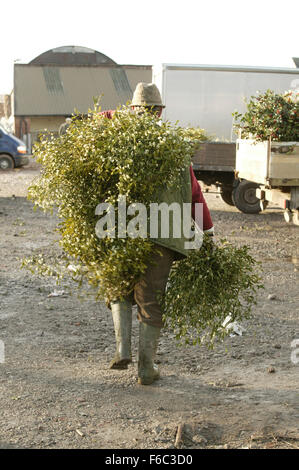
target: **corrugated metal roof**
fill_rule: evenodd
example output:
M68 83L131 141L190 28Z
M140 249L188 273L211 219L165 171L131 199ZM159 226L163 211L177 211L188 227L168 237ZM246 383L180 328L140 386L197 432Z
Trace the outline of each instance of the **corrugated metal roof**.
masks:
M72 65L74 66L79 65L100 65L104 64L117 65L112 59L105 55L95 50L89 48L78 46L63 46L57 48L51 49L41 54L33 59L30 63L30 65L57 65L61 66Z
M138 82L152 82L152 66L146 66L90 66L68 66L64 67L50 66L39 66L20 64L14 64L14 84L15 116L71 115L75 109L84 114L94 106L94 99L102 95L100 102L102 109L114 109L118 106L125 103L132 98L132 94Z

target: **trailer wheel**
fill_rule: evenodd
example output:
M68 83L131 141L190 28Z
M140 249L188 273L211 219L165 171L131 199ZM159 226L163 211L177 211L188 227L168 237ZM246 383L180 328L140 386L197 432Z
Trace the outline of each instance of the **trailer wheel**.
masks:
M223 190L223 188L220 192L221 197L223 201L227 204L231 206L234 206L234 204L232 196L232 189L227 189Z
M258 184L245 180L243 180L234 188L232 197L233 197L234 204L241 212L246 213L253 214L261 212L260 201L256 196L256 190L259 186Z

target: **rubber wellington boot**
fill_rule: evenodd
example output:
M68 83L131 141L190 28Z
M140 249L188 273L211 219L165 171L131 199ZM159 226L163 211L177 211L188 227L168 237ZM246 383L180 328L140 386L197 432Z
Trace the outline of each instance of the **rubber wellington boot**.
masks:
M154 364L154 361L156 353L161 329L147 324L140 321L139 326L139 340L138 363L138 383L142 385L149 385L151 384L160 377L159 371L157 365Z
M128 364L132 362L131 347L132 314L132 303L125 301L120 302L111 302L111 308L113 321L114 325L116 344L116 350L115 355L111 362L109 367L112 369L128 369Z

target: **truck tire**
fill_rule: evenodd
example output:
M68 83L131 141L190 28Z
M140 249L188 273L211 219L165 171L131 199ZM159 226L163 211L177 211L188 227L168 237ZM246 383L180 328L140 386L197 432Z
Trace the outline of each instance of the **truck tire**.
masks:
M256 196L255 190L260 186L252 181L243 180L233 189L233 198L234 204L241 212L251 214L259 213L261 211L260 200Z
M294 225L299 226L299 209L298 209L294 211L292 221Z
M227 204L231 206L234 206L234 204L232 196L232 189L221 189L220 194L223 201Z
M12 157L10 155L6 154L0 154L0 170L6 170L13 169L15 165L14 166L14 161Z

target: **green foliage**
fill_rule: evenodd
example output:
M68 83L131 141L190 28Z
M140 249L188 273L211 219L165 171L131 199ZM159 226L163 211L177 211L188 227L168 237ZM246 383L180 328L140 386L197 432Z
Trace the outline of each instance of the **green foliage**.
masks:
M183 135L184 135L186 139L193 146L193 150L194 154L197 150L199 150L201 143L208 140L208 136L205 131L205 130L199 127L195 128L196 127L189 127L185 128L182 128Z
M195 142L199 141L204 141L208 140L208 135L207 135L205 130L199 127L188 127L183 129L183 132L186 137Z
M149 239L111 238L98 239L94 230L99 217L95 215L96 206L102 202L109 202L116 208L119 195L127 196L127 206L133 202L141 202L146 205L154 201L155 192L162 186L170 188L178 183L181 170L191 163L192 144L185 139L183 129L159 122L157 118L149 113L135 115L127 107L116 111L111 120L99 114L99 109L91 111L86 118L74 117L73 121L65 134L57 138L50 134L37 144L34 150L34 156L43 168L40 178L29 187L28 196L38 206L45 210L52 211L56 208L60 222L58 229L63 256L59 261L59 273L68 271L67 266L72 263L77 266L75 280L81 283L84 279L97 288L98 296L109 300L127 295L150 262L155 245ZM39 272L55 273L57 262L52 261L51 265L42 267L42 260L36 258L31 260Z
M162 299L165 324L175 331L177 339L188 344L196 344L205 343L211 347L217 337L221 339L228 335L222 324L227 316L231 315L231 321L239 321L249 317L253 306L256 302L256 296L257 290L263 287L259 276L256 271L257 263L249 253L249 248L245 246L238 248L230 244L225 240L221 240L217 246L207 235L200 250L190 252L190 255L183 259L175 262L169 278L167 289Z
M272 141L284 142L291 141L299 141L299 94L291 91L283 94L276 93L271 90L267 90L266 92L252 97L247 104L247 112L243 115L237 112L233 113L235 119L235 123L234 127L237 132L241 128L243 138L254 138L259 141L267 140L271 137Z
M33 154L42 167L41 175L29 188L28 197L43 210L57 213L60 221L57 228L59 245L54 253L35 253L32 258L24 261L24 266L41 275L53 276L60 280L68 274L79 286L86 282L96 289L96 297L108 300L122 298L130 293L152 259L152 254L159 248L148 238L97 238L95 231L98 218L94 211L100 202L110 202L116 207L120 195L126 196L127 205L139 201L147 205L155 200L155 195L160 187L169 188L179 184L181 171L189 164L194 151L194 143L203 134L195 132L196 139L190 138L182 128L172 126L168 123L160 123L156 117L146 112L138 115L125 108L121 108L109 119L99 114L99 110L90 111L87 117L74 116L72 123L65 134L57 138L50 134L37 144ZM187 258L177 262L170 274L168 289L162 301L165 323L176 331L178 337L185 338L186 342L202 342L202 331L210 340L226 334L220 324L229 313L237 320L248 316L255 299L256 290L260 287L259 278L254 272L255 263L245 247L237 249L228 244L213 245L207 238L199 251L191 251Z

